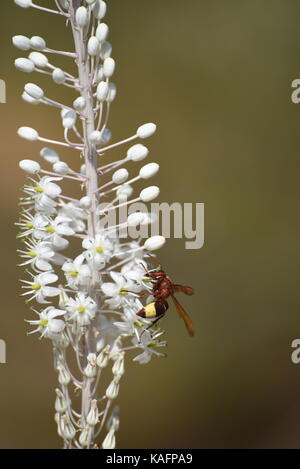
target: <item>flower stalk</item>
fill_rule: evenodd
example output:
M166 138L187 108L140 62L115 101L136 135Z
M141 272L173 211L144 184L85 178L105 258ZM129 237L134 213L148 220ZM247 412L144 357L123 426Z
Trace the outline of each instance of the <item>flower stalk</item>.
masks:
M13 38L13 44L22 51L33 51L15 61L16 69L28 73L38 72L45 73L59 86L72 87L75 95L72 103L61 103L45 96L44 90L34 83L26 83L22 97L28 104L48 104L61 120L63 133L62 140L41 137L37 130L24 126L18 130L18 135L25 140L50 144L40 150L41 163L30 159L20 161L20 168L27 173L28 182L23 189L25 195L20 202L22 210L18 225L20 229L19 237L24 243L24 248L19 250L23 265L30 268L22 287L29 302L34 301L37 318L28 321L34 328L30 333L36 332L53 343L54 365L58 379L55 403L55 418L58 433L64 442L64 448L94 448L113 449L116 444L116 433L119 427L118 408L115 404L125 372L125 359L134 351L140 351L133 359L141 364L149 362L153 355L164 355L156 349L166 345L160 338L162 333L157 326L149 328L151 321L136 315L145 305L139 300L151 295L151 285L145 275L149 267L148 253L160 248L166 240L161 236L131 239L130 228L143 229L152 223L151 214L134 211L118 223L115 215L120 208L129 207L135 202L149 202L159 195L159 188L151 185L142 190L137 197L130 199L136 182L154 177L160 167L155 163L146 164L131 179L125 166L130 162L137 164L148 156L149 150L139 142L127 148L126 156L120 154L115 162L107 161L110 149L130 145L133 140L149 138L157 130L153 123L141 125L133 135L119 142L109 143L113 135L107 126L112 103L116 96L116 86L111 80L115 70L115 60L111 57L112 47L107 40L109 28L103 20L107 7L103 0L53 0L53 9L41 7L30 0L14 0L17 5L25 9L34 9L41 14L57 14L58 21L65 18L74 41L74 51L57 51L48 46L43 38L18 35ZM66 57L66 69L62 70L48 61L47 53ZM65 179L77 185L77 199L62 192ZM74 158L68 164L52 146L74 150ZM67 69L70 60L75 60L78 75L73 77ZM128 229L128 236L124 240L119 232ZM111 180L101 182L111 174ZM69 358L72 351L75 360Z

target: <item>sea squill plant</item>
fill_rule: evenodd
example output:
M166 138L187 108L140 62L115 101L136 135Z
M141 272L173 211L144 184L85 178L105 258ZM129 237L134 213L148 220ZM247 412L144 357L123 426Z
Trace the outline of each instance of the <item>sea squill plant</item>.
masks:
M65 448L115 448L116 442L115 434L119 427L118 409L115 403L125 371L125 354L137 351L133 360L141 364L148 363L153 355L163 355L158 349L165 345L160 328L149 328L150 321L135 315L143 307L145 292L152 293L144 273L151 268L147 254L160 248L166 240L161 236L133 239L120 236L121 231L128 228L147 228L153 221L151 214L136 210L137 203L153 201L159 194L159 188L153 185L147 186L132 200L133 183L139 180L147 180L156 174L159 168L157 163L149 163L141 167L131 179L125 165L140 162L148 156L148 147L134 141L147 139L156 131L154 123L141 124L131 137L115 143L109 143L113 135L107 126L111 106L116 96L116 86L111 80L115 70L115 60L111 57L112 47L108 40L109 28L103 20L108 6L103 0L53 0L52 8L40 6L30 0L13 0L18 6L57 16L57 21L64 21L74 41L74 51L53 50L41 36L28 37L19 35L13 37L13 44L27 55L15 60L16 69L28 73L45 74L59 86L71 88L74 93L74 101L66 104L49 97L38 84L30 82L25 85L22 97L27 103L51 106L54 118L61 122L64 137L59 141L44 136L47 128L35 129L25 126L18 129L18 135L27 141L41 143L40 161L25 159L20 162L20 168L26 172L28 177L20 203L19 237L25 244L19 252L26 270L26 279L21 282L28 303L34 302L32 309L36 316L28 321L33 328L30 333L36 332L53 343L54 365L58 378L55 405L55 420ZM122 207L131 208L125 221L112 223L113 215ZM110 150L125 144L126 151L115 161L109 160ZM66 147L73 152L72 162L68 164L54 148L62 150ZM74 184L77 197L72 197L62 189L66 181ZM55 66L56 55L65 58L65 69ZM69 69L76 64L76 74ZM104 177L109 181L102 183Z

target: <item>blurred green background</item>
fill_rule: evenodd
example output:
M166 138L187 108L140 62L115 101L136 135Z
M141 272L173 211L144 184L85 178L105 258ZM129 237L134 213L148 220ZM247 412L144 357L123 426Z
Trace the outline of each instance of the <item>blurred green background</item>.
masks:
M106 22L110 24L114 56L117 62L118 99L114 102L110 124L115 139L129 135L143 122L154 121L160 126L156 136L148 142L152 159L162 166L157 182L161 189L160 201L205 202L205 246L198 251L184 250L184 240L170 240L160 254L160 259L176 281L194 286L196 295L183 301L196 325L198 334L191 341L173 310L164 321L169 344L167 359L154 359L149 366L128 363L120 398L122 424L118 436L121 448L223 448L300 447L300 366L290 363L291 341L300 336L299 292L300 238L299 200L300 143L299 139L300 107L291 102L291 80L300 77L300 5L298 0L163 0L110 0ZM71 96L42 76L22 74L13 68L14 59L25 54L10 46L13 34L38 35L44 36L50 47L71 50L71 41L62 19L15 6L12 0L1 1L0 49L1 53L1 78L7 82L7 104L1 104L1 260L2 286L0 336L7 344L7 364L0 367L0 448L53 448L61 446L53 419L54 388L56 384L49 343L26 335L28 328L24 320L32 315L18 294L21 271L16 268L15 220L20 187L25 177L18 168L19 159L36 157L42 145L24 142L15 135L19 125L30 125L49 138L62 137L57 112L42 106L33 107L24 103L20 97L24 84L29 81L40 84L50 97L65 99ZM40 5L49 6L55 2L39 0Z

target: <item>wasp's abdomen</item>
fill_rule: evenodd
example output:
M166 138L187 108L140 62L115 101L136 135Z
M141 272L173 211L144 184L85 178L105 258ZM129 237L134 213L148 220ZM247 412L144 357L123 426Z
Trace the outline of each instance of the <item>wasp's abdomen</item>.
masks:
M137 313L136 314L141 317L148 319L153 319L163 315L167 311L168 307L168 303L164 300L160 299L156 301L151 303L147 305Z

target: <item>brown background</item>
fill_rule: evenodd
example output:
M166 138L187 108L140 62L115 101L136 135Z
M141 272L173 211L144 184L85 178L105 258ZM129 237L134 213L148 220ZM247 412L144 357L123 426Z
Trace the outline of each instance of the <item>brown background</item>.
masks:
M299 140L300 108L290 102L291 80L300 77L299 0L151 0L110 0L108 17L117 66L118 99L114 104L110 125L116 138L129 135L141 123L154 120L159 126L158 134L149 142L152 158L162 166L157 181L161 188L161 201L205 202L205 245L200 251L186 251L183 240L170 240L159 256L176 281L195 286L196 297L183 300L197 327L196 339L190 340L175 313L171 311L164 323L169 344L167 360L154 359L148 367L128 363L120 398L122 424L118 437L121 448L148 447L195 448L300 447L300 368L290 362L291 340L300 336L299 293L300 230L299 213ZM23 54L11 47L11 35L18 34L45 36L50 47L70 49L69 32L63 27L63 21L35 11L18 8L9 0L1 1L1 78L7 82L7 104L1 104L1 182L0 187L2 240L1 257L1 303L0 336L7 342L7 365L0 365L0 447L5 448L52 448L61 446L53 420L53 405L56 377L52 369L50 345L34 336L26 336L27 326L23 319L33 316L18 296L17 278L22 274L16 267L15 219L19 187L24 183L24 176L18 169L18 160L27 157L37 157L40 145L19 140L15 130L21 125L32 125L44 135L53 138L62 136L56 112L41 106L33 107L21 102L20 95L26 81L42 84L49 96L64 97L63 89L50 84L48 78L17 72L13 66L14 58ZM40 5L49 6L54 2L40 0Z

